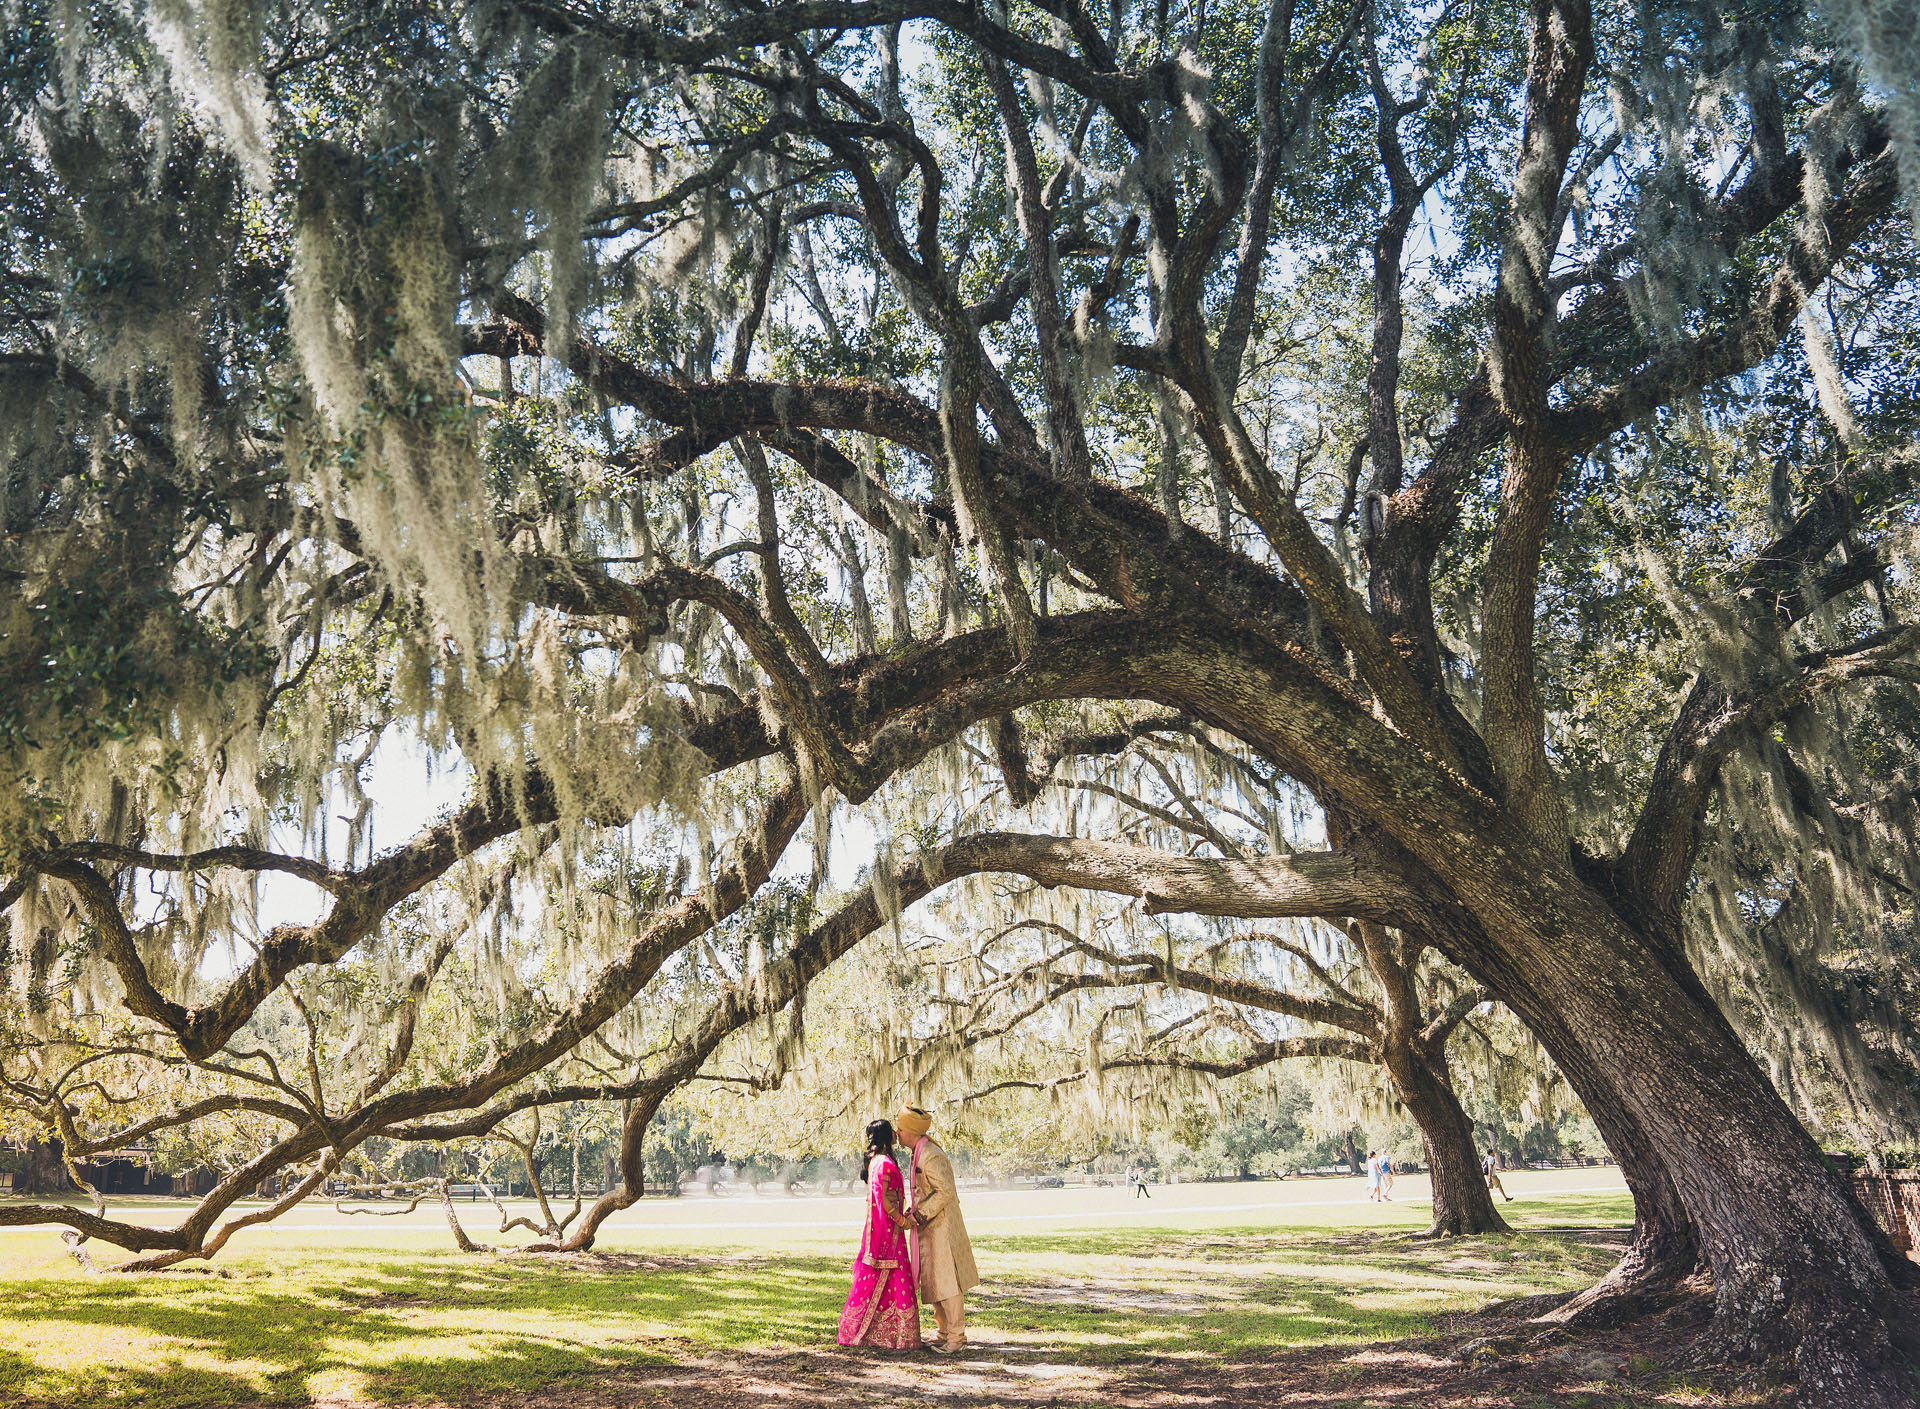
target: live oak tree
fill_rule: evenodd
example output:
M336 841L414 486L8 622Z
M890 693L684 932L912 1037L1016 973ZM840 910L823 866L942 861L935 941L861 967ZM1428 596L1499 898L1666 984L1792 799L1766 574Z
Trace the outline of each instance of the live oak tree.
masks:
M857 1128L857 1112L888 1109L907 1098L934 1109L971 1143L982 1127L968 1104L1003 1090L1071 1093L1086 1120L1161 1120L1193 1101L1219 1101L1218 1082L1292 1060L1356 1063L1377 1069L1395 1104L1419 1123L1434 1180L1433 1234L1505 1230L1480 1178L1476 1136L1455 1089L1447 1043L1485 1000L1415 937L1356 921L1345 932L1307 922L1290 933L1178 922L1175 902L1149 896L1147 908L1089 896L1180 847L1238 862L1271 846L1291 848L1301 817L1296 790L1180 717L1148 715L1117 729L1061 735L1025 764L1023 816L1073 834L1074 841L986 830L1007 799L1004 779L992 767L905 808L956 808L980 827L947 857L975 857L991 846L992 868L951 884L852 979L843 972L808 1012L831 1014L827 1049L813 1042L800 1083L812 1089L767 1122L752 1113L756 1101L721 1103L712 1129L759 1128L812 1149L824 1130ZM780 1047L735 1038L703 1076L756 1098L781 1086L789 1071ZM1102 1016L1077 1011L1082 1002L1116 994L1134 1020L1126 1029L1140 1049L1100 1056ZM1062 1136L1078 1147L1090 1133L1063 1112ZM1123 1093L1104 1079L1124 1073ZM1146 1042L1149 1008L1157 1037Z
M1396 1100L1420 1125L1433 1178L1435 1235L1506 1230L1486 1194L1472 1125L1454 1091L1447 1042L1485 997L1442 963L1419 937L1360 920L1343 930L1307 923L1294 935L1210 925L1192 934L1167 922L1178 903L1147 897L1153 920L1138 905L1100 905L1086 891L1125 885L1133 867L1162 860L1154 848L1241 862L1267 849L1292 850L1313 808L1295 786L1181 717L1145 715L1116 728L1062 734L1024 762L1012 785L976 747L979 774L905 809L954 808L974 819L965 854L993 845L992 868L944 890L933 920L951 934L943 945L930 938L899 961L923 976L914 989L881 982L851 1017L876 1024L885 1036L864 1038L831 1076L816 1059L811 1079L849 1121L856 1093L878 1110L910 1092L931 1108L970 1097L980 1045L993 1042L998 1067L1020 1067L1051 1094L1072 1083L1104 1109L1103 1072L1126 1069L1129 1090L1165 1114L1203 1079L1222 1079L1295 1058L1349 1061L1378 1067ZM1158 990L1157 1014L1186 1039L1214 1031L1189 1027L1196 1014L1176 1010L1185 998L1233 1005L1242 1032L1249 1017L1272 1025L1250 1050L1191 1061L1172 1046L1061 1074L1030 1050L1035 1022L1055 1022L1060 999L1146 986ZM1002 809L1074 836L1071 842L987 830ZM762 1091L785 1075L777 1060L734 1079ZM1076 865L1070 890L1056 900L1060 868ZM989 747L1019 748L1002 727ZM1011 946L1038 938L1039 949L1022 953ZM1040 876L1044 884L1020 886L1022 873Z
M10 1207L167 1261L213 1254L237 1226L291 1205L367 1139L470 1139L534 1105L607 1097L627 1102L622 1179L565 1237L575 1247L641 1189L640 1135L659 1102L896 912L961 875L1006 870L1203 914L1333 919L1432 944L1531 1028L1618 1154L1638 1207L1634 1250L1571 1316L1710 1270L1722 1352L1792 1351L1812 1399L1908 1403L1911 1272L1852 1199L1712 997L1707 954L1761 963L1772 897L1823 872L1855 922L1910 906L1910 789L1883 787L1912 757L1911 327L1879 316L1910 293L1913 59L1893 12L1859 0L1835 31L1800 8L1734 16L1686 4L1107 6L832 0L666 12L640 3L58 5L7 8L0 648L4 871L18 1006L6 1014L6 1100L79 1153L204 1120L259 1121L265 1138L177 1230L50 1206ZM1226 858L1019 832L925 803L928 785L994 771L1013 810L1034 800L1050 746L1174 713L1311 798L1318 840ZM394 846L368 802L368 766L409 751L462 780L464 799ZM458 1067L416 1062L417 1029L457 954L501 1022ZM886 832L865 887L829 894L834 818L858 814ZM220 1221L261 1176L303 1171L279 1205ZM1635 589L1583 632L1562 614L1626 577ZM1633 708L1568 693L1615 661ZM1329 308L1371 314L1358 342L1317 336ZM1586 650L1612 627L1657 638L1640 654Z
M1424 945L1357 922L1349 944L1315 936L1309 926L1292 935L1263 931L1139 934L1125 913L1108 913L1080 929L1036 917L1003 928L968 956L946 967L947 1017L906 1053L905 1082L924 1096L955 1065L972 1081L961 1082L959 1101L979 1101L1010 1089L1053 1095L1071 1089L1097 1113L1157 1110L1163 1120L1184 1100L1205 1099L1213 1084L1288 1062L1333 1062L1379 1067L1382 1083L1420 1128L1431 1178L1431 1236L1508 1231L1481 1177L1474 1128L1457 1095L1446 1048L1467 1016L1484 1006L1484 994L1440 965L1424 959ZM1056 1030L1063 1006L1074 1009L1063 1028L1036 1042L1034 1024L1049 1021ZM983 1042L998 1049L990 1067L974 1054Z

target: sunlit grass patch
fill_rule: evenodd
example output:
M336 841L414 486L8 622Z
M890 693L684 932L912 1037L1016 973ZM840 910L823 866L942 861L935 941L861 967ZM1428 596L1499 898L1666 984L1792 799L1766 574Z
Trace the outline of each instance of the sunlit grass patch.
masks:
M1025 1341L1051 1340L1085 1346L1093 1359L1141 1352L1227 1356L1280 1348L1388 1340L1424 1334L1435 1315L1471 1308L1493 1299L1575 1288L1591 1281L1615 1256L1611 1249L1549 1236L1521 1235L1511 1258L1502 1239L1415 1241L1401 1235L1321 1236L1250 1231L1169 1239L1171 1247L1143 1232L1081 1240L1066 1234L990 1241L1013 1246L993 1259L994 1277L982 1298L982 1319L998 1326L1003 1321ZM1074 1250L1088 1241L1100 1250L1090 1255Z

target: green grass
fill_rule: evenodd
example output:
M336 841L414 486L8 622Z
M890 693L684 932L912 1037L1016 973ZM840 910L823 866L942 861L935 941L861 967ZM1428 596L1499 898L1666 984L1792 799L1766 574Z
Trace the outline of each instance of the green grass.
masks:
M82 1409L169 1409L242 1403L305 1404L325 1398L386 1404L486 1404L503 1395L705 1352L831 1344L852 1242L835 1224L855 1207L840 1201L774 1202L742 1202L724 1210L734 1229L713 1230L717 1200L660 1210L661 1225L619 1228L602 1245L608 1259L540 1260L458 1255L445 1235L297 1210L287 1221L306 1231L244 1237L209 1273L86 1277L44 1232L0 1240L0 1403L42 1402ZM1217 1193L1165 1199L1098 1226L1077 1226L1066 1212L1089 1207L1085 1192L1006 1200L997 1222L991 1197L968 1201L985 1284L973 1299L973 1323L994 1340L1090 1365L1142 1354L1222 1358L1278 1348L1420 1335L1434 1316L1507 1296L1582 1286L1612 1260L1596 1242L1529 1230L1510 1238L1423 1243L1406 1236L1424 1210L1351 1205L1340 1227L1320 1199L1237 1226L1220 1223L1247 1200ZM1522 1200L1506 1209L1522 1227L1626 1222L1631 1212L1622 1195ZM738 1225L768 1211L791 1219L743 1235ZM704 1239L711 1252L695 1259L677 1255ZM1064 1213L1021 1223L1033 1206Z
M396 1402L485 1401L501 1393L661 1358L666 1342L709 1349L802 1342L830 1333L844 1268L821 1258L627 1270L473 1257L435 1249L396 1257L369 1252L301 1253L296 1260L236 1259L227 1277L22 1279L5 1284L6 1312L0 1326L0 1401L37 1398L70 1405L181 1406L251 1401L304 1402L330 1395Z
M1436 1315L1471 1308L1495 1299L1584 1286L1614 1261L1615 1254L1586 1242L1542 1232L1426 1243L1395 1232L1276 1232L1268 1227L1181 1235L1147 1230L1101 1235L991 1239L992 1284L980 1298L981 1318L1017 1340L1076 1346L1094 1363L1142 1354L1233 1356L1308 1345L1361 1343L1421 1335Z

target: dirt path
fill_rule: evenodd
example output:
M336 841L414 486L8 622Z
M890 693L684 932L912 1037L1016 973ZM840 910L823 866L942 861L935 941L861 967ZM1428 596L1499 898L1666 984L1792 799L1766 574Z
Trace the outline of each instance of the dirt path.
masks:
M1090 1409L1255 1409L1259 1406L1340 1409L1404 1406L1408 1409L1512 1409L1746 1406L1780 1409L1790 1396L1759 1376L1676 1372L1624 1344L1586 1343L1518 1351L1465 1366L1452 1356L1464 1338L1297 1351L1225 1362L1180 1364L1164 1356L1090 1366L983 1343L953 1360L808 1351L687 1361L673 1367L623 1374L496 1401L498 1409L725 1409L757 1404L827 1409L872 1405L953 1409L1024 1409L1028 1406L1085 1406Z

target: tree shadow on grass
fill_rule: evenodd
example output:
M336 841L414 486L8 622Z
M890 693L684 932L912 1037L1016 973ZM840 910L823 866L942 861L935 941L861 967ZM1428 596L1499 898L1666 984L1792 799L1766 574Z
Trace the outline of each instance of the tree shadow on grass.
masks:
M578 1260L446 1256L333 1260L296 1293L275 1276L253 1275L191 1283L162 1276L19 1282L7 1288L6 1334L27 1349L0 1352L0 1403L139 1406L146 1409L237 1403L307 1403L330 1385L351 1397L384 1402L483 1402L498 1394L667 1359L682 1351L831 1339L846 1274L838 1260L718 1261L643 1269Z
M669 1362L759 1361L785 1354L830 1368L835 1321L848 1281L843 1257L459 1256L445 1253L360 1253L237 1262L231 1278L116 1277L23 1279L6 1285L0 1403L69 1406L73 1409L183 1409L189 1405L309 1403L319 1398L376 1403L490 1404L506 1394L564 1401L567 1385L659 1382ZM1133 1377L1145 1364L1215 1366L1304 1348L1405 1339L1427 1333L1434 1315L1518 1292L1555 1290L1589 1281L1617 1255L1617 1234L1596 1232L1428 1242L1381 1232L1244 1230L1179 1235L1132 1230L980 1238L989 1283L974 1297L974 1318L1005 1365L1105 1380Z
M996 1275L977 1297L983 1318L1022 1342L1072 1345L1090 1363L1106 1363L1141 1354L1192 1357L1242 1356L1293 1347L1399 1340L1429 1333L1434 1317L1521 1295L1578 1289L1597 1279L1625 1248L1625 1233L1613 1230L1429 1240L1402 1233L1246 1229L1169 1236L1142 1229L982 1239L984 1262Z

